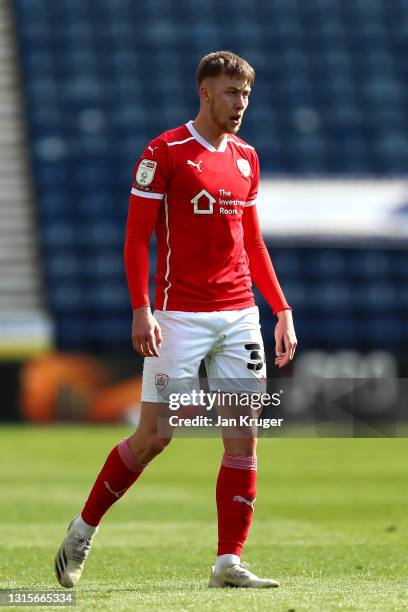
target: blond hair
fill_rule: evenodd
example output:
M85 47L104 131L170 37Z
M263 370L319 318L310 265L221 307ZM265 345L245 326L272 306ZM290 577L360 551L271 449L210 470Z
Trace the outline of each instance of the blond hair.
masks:
M232 77L238 77L251 86L253 85L255 78L255 71L251 65L239 56L229 51L216 51L208 54L201 59L197 69L197 79L199 86L206 77L214 77L223 74Z

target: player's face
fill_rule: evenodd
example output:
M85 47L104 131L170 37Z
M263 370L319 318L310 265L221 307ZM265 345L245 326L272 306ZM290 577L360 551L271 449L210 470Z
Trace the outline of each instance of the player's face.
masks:
M226 133L236 133L240 129L242 121L243 115L248 105L251 88L248 84L239 79L225 75L220 75L211 80L208 91L209 95L209 107L211 118L220 130Z

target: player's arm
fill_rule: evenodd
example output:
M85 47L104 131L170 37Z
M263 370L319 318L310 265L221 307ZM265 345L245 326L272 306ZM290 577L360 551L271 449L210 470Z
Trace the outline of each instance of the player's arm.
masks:
M162 338L159 324L151 312L149 296L149 244L166 189L169 171L168 153L166 143L159 139L149 144L135 166L133 184L130 198L124 250L126 276L131 299L133 313L132 332L132 342L136 351L143 356L158 356Z
M131 299L133 313L132 332L132 342L136 351L143 356L158 356L161 342L161 333L159 325L151 312L149 296L149 245L156 221L157 215L161 204L161 200L152 200L131 194L130 198L124 250L125 265L127 281Z
M249 261L249 266L252 280L279 319L275 328L276 354L275 364L280 368L285 366L294 357L297 341L293 323L291 308L287 302L279 282L261 233L257 212L255 204L244 208L243 217L244 245Z

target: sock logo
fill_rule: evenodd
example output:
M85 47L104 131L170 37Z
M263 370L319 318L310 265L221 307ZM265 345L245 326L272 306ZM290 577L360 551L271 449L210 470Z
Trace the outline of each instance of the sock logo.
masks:
M256 500L256 498L250 499L249 500L239 495L237 495L233 497L233 501L237 501L243 503L244 503L247 505L254 511L254 504Z
M117 498L119 498L127 489L127 488L117 491L112 490L112 489L110 486L108 481L104 481L104 484L107 490L111 493Z

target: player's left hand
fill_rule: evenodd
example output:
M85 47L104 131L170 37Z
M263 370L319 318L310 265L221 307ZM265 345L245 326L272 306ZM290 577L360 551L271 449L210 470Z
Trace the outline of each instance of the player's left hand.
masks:
M281 368L287 365L294 357L297 344L297 340L293 323L292 312L289 310L283 310L278 313L278 322L275 328L275 353L276 351L275 365Z

